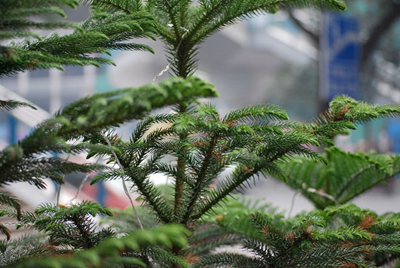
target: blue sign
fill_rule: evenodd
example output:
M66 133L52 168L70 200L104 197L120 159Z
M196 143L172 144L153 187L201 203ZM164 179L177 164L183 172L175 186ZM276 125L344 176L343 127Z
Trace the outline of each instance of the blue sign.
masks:
M353 17L345 16L339 13L327 12L325 14L324 28L321 45L322 51L322 96L325 100L329 100L337 95L344 94L354 98L359 98L359 74L360 54L359 27L357 19Z

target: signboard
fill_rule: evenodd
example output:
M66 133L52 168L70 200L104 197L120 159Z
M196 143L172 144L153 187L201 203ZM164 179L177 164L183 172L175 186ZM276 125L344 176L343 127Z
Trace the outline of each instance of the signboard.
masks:
M359 98L359 71L360 53L359 28L357 18L346 16L340 13L330 12L324 13L324 26L321 43L322 62L321 63L321 98L328 101L337 95L344 94L354 98Z

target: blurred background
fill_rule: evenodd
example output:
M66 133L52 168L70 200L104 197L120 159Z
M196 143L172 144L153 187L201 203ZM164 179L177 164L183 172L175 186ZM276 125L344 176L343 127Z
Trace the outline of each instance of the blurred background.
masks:
M323 12L311 9L303 10L286 10L273 15L263 15L227 28L207 40L202 46L199 53L200 60L197 75L214 84L220 94L219 98L210 100L222 113L251 104L265 102L278 105L287 111L292 121L307 121L327 108L328 101L337 94L345 94L370 103L389 104L400 104L400 0L347 0L348 10L341 13ZM144 40L155 50L155 55L143 52L113 52L111 57L118 66L88 67L67 67L64 72L56 70L43 70L21 73L0 79L0 99L28 100L40 108L37 112L21 109L0 115L0 148L24 138L34 126L70 102L91 94L119 88L138 86L149 83L167 64L163 51L163 45L159 42ZM349 136L338 137L337 144L343 149L350 151L363 151L374 150L380 153L400 153L400 119L385 119L361 126ZM261 179L255 188L247 190L245 194L264 198L282 211L294 213L312 209L311 204L282 184L271 179ZM379 186L354 201L358 206L370 208L378 212L399 211L400 185L394 177L387 186ZM124 197L121 186L110 183L98 186L84 186L80 199L91 198L109 206L124 207L130 202ZM55 186L50 185L49 193L33 194L32 186L13 186L9 189L30 204L36 204L55 199ZM63 188L65 201L73 197L84 175L72 174L67 178L69 185ZM83 6L76 10L66 10L68 21L84 21L89 14L89 9ZM129 137L133 124L127 124L121 130L122 137ZM156 80L158 82L169 77L167 73ZM165 183L163 177L154 179ZM78 157L75 161L84 161Z

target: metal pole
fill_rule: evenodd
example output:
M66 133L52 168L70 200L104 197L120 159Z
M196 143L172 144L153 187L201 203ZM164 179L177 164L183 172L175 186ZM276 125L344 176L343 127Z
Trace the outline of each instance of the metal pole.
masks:
M320 12L320 37L318 58L319 80L318 103L318 112L323 112L327 110L329 103L328 96L328 92L326 86L329 81L326 81L327 77L325 71L326 73L326 65L328 60L328 56L325 47L326 37L325 39L326 29L326 22L328 14L325 12Z
M50 95L49 110L50 114L54 114L56 112L61 108L62 104L61 94L62 86L62 78L61 71L56 69L50 69L49 74L49 97Z
M15 144L17 141L17 130L18 122L12 115L8 115L9 131L9 137L8 142L11 146L11 144Z
M95 92L96 74L96 67L94 66L87 66L83 67L83 82L82 97L85 97L91 95Z
M29 72L27 71L23 72L18 73L17 78L17 92L19 95L26 96L29 91Z

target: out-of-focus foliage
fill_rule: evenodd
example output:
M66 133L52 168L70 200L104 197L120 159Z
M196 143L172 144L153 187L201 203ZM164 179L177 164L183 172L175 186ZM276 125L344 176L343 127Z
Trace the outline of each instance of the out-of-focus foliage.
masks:
M213 215L207 216L205 220L219 225L227 233L242 235L243 252L222 253L199 256L200 261L193 267L346 267L381 267L400 257L400 248L397 243L400 236L399 219L399 213L390 213L379 216L373 211L359 208L352 204L328 207L323 210L317 210L301 214L286 220L283 215L272 211L267 212L263 206L250 207L245 203L230 199L224 208L216 209Z
M328 206L333 205L343 204L350 201L359 195L369 190L373 187L384 182L400 172L400 155L373 154L369 154L361 152L353 153L347 153L336 147L325 148L327 164L325 164L301 157L296 157L280 164L281 168L286 171L287 177L286 184L295 190L299 191L318 208L323 209Z
M95 247L74 253L68 252L62 253L56 256L45 256L35 255L35 257L25 258L13 263L1 267L15 267L19 268L38 267L48 268L87 267L149 267L137 256L129 255L142 250L146 250L149 247L163 247L170 248L174 246L184 247L187 244L185 236L188 235L188 231L181 226L175 225L165 225L153 229L137 231L120 238L108 238L101 242ZM174 261L182 267L188 267L182 259L171 256Z
M28 1L17 0L13 1L2 1L0 5L0 40L4 41L0 47L0 76L7 75L26 70L57 68L62 70L64 65L94 65L100 67L100 64L114 64L111 60L96 56L95 53L108 53L109 49L126 50L142 50L153 51L148 46L127 42L130 38L153 37L155 30L150 16L144 12L138 12L127 15L117 14L94 13L83 24L77 24L66 22L41 22L37 20L41 16L50 14L65 17L62 7L69 6L74 8L80 3L75 0L62 0L52 1L36 0ZM72 34L64 35L52 34L48 36L42 36L33 30L49 30L70 28L75 29Z

